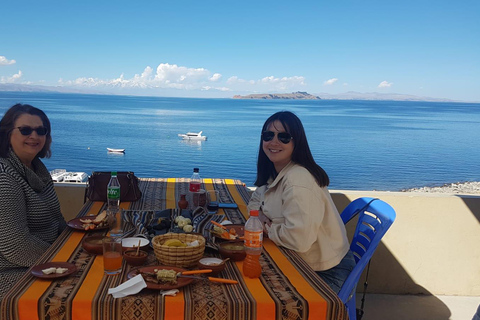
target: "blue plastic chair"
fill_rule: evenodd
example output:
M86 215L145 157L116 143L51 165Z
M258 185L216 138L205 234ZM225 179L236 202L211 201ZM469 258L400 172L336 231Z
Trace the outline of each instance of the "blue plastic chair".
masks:
M356 265L344 283L338 295L346 306L350 320L356 320L356 298L355 291L357 283L365 267L371 258L382 238L396 218L396 214L393 208L385 202L379 199L373 198L363 197L355 200L348 205L341 213L341 218L345 224L358 214L358 220L355 232L350 247L355 257Z

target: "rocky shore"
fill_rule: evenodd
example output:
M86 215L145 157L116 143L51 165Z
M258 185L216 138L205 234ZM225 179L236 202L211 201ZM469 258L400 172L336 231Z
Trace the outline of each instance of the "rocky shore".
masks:
M446 184L442 186L426 187L406 189L400 191L407 192L414 192L437 193L442 193L465 194L480 194L480 182L460 182L456 183Z

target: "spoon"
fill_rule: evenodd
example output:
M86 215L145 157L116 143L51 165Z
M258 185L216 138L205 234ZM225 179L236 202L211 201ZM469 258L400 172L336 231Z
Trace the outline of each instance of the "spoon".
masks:
M137 252L136 250L136 256L140 255L139 254L139 252L141 241L140 239L138 242Z

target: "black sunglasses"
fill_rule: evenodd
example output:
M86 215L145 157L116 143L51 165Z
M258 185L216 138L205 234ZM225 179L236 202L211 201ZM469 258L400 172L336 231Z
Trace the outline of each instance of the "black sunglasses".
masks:
M47 134L48 133L48 129L45 127L40 127L34 128L26 126L24 127L17 127L17 128L23 136L27 136L31 135L33 131L37 131L36 132L39 136L43 136Z
M277 136L278 140L284 144L288 144L293 138L291 134L287 132L281 132L277 134ZM262 140L266 142L273 140L274 136L275 138L275 133L271 131L264 131L262 134Z

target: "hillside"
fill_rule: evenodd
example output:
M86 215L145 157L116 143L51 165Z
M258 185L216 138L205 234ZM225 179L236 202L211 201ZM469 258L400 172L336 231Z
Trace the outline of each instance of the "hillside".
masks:
M236 95L232 98L237 99L295 99L314 100L318 100L322 99L320 97L309 94L307 92L303 92L297 91L299 92L295 92L286 94L252 94L244 96L238 95Z

